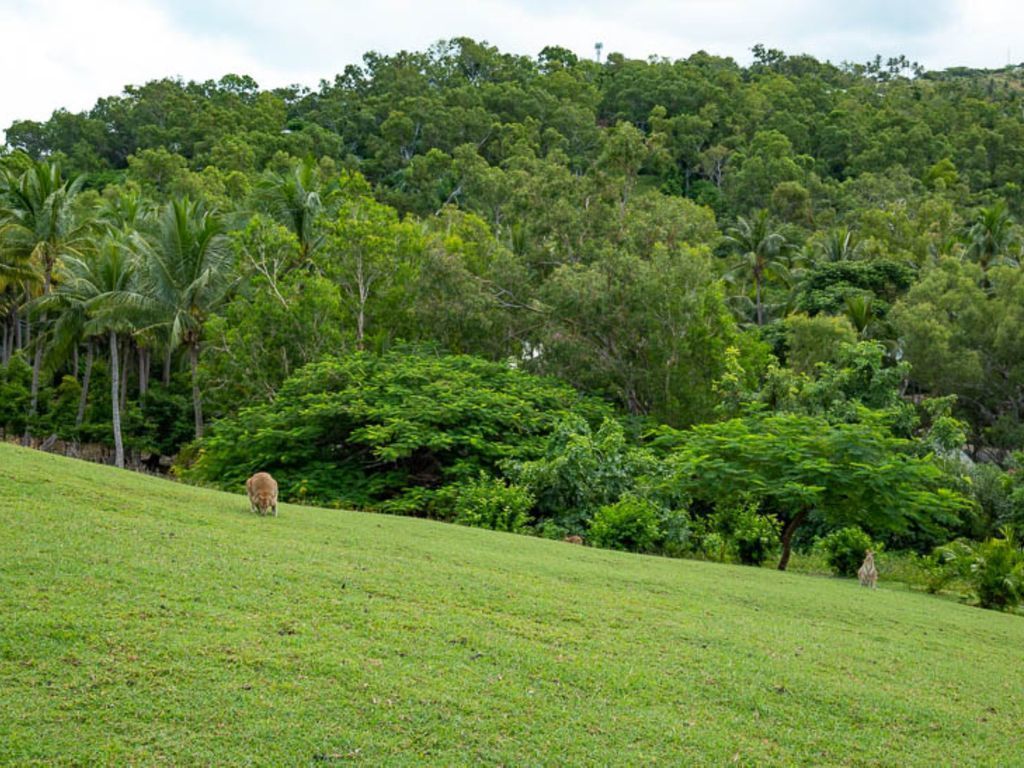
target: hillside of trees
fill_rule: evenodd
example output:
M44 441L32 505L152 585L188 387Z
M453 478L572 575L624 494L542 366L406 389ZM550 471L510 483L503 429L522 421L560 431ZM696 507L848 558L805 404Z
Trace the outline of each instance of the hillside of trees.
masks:
M457 38L418 53L372 54L316 88L264 89L244 74L202 83L166 79L128 87L78 115L59 109L45 122L15 121L0 156L0 428L11 437L110 444L120 465L127 455L176 455L178 475L234 488L254 468L280 475L285 498L393 511L555 536L577 532L604 546L684 555L726 542L738 560L757 562L818 537L856 527L889 547L926 553L955 539L1004 548L1018 594L1024 594L1024 559L1011 534L1023 525L1024 395L1024 69L927 71L903 58L840 66L757 46L750 67L702 52L677 60L581 59L562 47L525 57Z

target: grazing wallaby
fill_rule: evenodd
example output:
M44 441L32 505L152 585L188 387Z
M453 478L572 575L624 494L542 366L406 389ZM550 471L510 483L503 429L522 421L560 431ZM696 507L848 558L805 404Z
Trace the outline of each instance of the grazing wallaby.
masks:
M582 537L578 535L568 535L564 537L563 541L574 544L583 545L584 541Z
M867 550L864 561L858 572L859 581L861 586L875 588L878 576L878 572L875 565L874 558L874 554L872 550Z
M259 472L250 477L246 484L252 511L262 515L267 514L269 510L273 510L273 516L277 516L278 483L267 472Z

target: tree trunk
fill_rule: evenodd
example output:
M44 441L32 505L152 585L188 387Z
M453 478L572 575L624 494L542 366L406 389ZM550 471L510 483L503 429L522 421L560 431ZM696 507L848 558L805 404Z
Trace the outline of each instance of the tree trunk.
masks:
M81 393L75 424L76 428L80 427L84 420L84 416L87 404L93 360L94 351L92 342L90 340L87 344L87 348Z
M764 320L763 315L763 308L761 294L761 280L760 275L755 274L756 307L757 324L759 327L763 325Z
M43 356L43 339L41 333L37 342L38 346L34 356L31 389L30 417L36 417L38 410L38 396L39 392L41 367ZM44 276L43 297L48 296L51 292L53 261L47 256L44 265ZM47 315L45 311L40 320L41 327L45 328ZM31 435L30 425L26 424L26 442Z
M110 330L109 338L111 365L111 384L112 418L115 446L115 465L120 468L124 468L124 448L122 440L119 400L119 392L120 386L118 364L119 366L119 352L116 333Z
M126 402L128 385L128 381L130 377L131 361L131 338L125 340L123 350L120 373L121 375L121 383L119 395L119 406L122 413L126 411Z
M164 354L162 376L162 382L164 386L168 386L170 383L172 357L173 351L169 345Z
M79 346L76 342L73 347L73 378L77 380L79 372Z
M148 390L149 368L149 350L143 347L139 347L138 352L139 384L139 395L140 399L144 397Z
M801 509L785 526L781 537L782 551L778 567L780 571L786 570L791 554L792 539L795 531L804 521L810 512L806 509Z
M195 436L197 440L203 436L203 424L202 405L198 377L199 341L189 345L189 352L192 380L193 397L195 421Z

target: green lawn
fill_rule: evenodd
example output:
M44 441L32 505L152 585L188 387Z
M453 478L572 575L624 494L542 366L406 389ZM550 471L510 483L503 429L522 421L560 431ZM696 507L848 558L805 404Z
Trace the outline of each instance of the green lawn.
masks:
M252 516L245 499L0 444L0 764L407 765L1016 765L1024 764L1024 620L882 585L875 593L848 581L729 566L629 555L418 520L282 505L278 519Z

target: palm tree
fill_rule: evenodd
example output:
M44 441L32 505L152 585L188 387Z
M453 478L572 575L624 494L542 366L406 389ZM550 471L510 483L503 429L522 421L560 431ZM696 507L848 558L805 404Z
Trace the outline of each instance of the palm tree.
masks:
M757 325L764 325L763 287L766 280L774 276L784 280L788 278L788 272L785 261L781 258L789 246L786 236L771 218L767 210L760 210L749 219L740 217L735 225L728 230L725 240L739 256L738 262L730 271L730 276L744 275L752 278L755 289L755 302Z
M24 276L26 267L32 269L42 278L42 295L51 293L54 270L59 259L64 256L81 256L90 243L90 224L74 215L73 203L82 186L83 176L70 181L64 179L58 162L29 161L27 169L19 175L9 169L0 169L0 261L4 266L3 272L8 276L19 273ZM34 416L37 409L40 372L44 346L37 344L33 367L30 414Z
M323 187L316 164L311 157L297 163L285 174L266 173L257 185L256 197L260 207L293 232L299 240L301 256L304 264L308 262L310 256L321 244L323 237L317 226L317 219L330 198L330 192Z
M59 355L82 338L89 339L88 355L76 426L81 424L88 392L93 352L91 338L106 336L109 342L112 397L112 419L115 448L115 462L118 467L124 467L124 451L121 428L119 337L133 329L133 281L136 270L134 258L123 237L108 234L100 243L95 254L82 258L64 256L61 283L55 291L36 300L34 304L48 311L59 313L53 327L51 353Z
M146 232L152 229L156 211L152 202L135 189L127 189L105 199L96 219L111 231L130 239L136 232ZM157 328L149 328L133 335L138 358L139 376L139 397L145 395L148 389L150 362L152 350L162 342L166 342L168 334ZM172 351L166 343L166 368L169 369Z
M87 320L88 302L102 292L102 288L89 279L92 266L90 262L73 257L65 257L61 262L59 270L61 274L56 289L48 295L37 297L30 305L33 309L57 316L50 330L49 347L44 361L47 369L67 359L70 350L76 349L84 340L87 350L75 427L81 426L88 398L94 353L93 340L85 338L85 327Z
M992 266L1018 263L1010 255L1011 249L1021 241L1016 232L1012 218L1004 202L1000 201L987 208L982 208L976 221L968 230L966 256L976 262L985 270Z
M140 287L132 302L149 318L152 329L164 328L169 332L170 347L186 346L191 366L196 439L203 435L202 403L198 375L198 368L203 324L210 313L223 302L232 285L234 276L233 262L220 217L186 198L170 202L161 212L155 233L151 238L135 237L135 244L143 260Z
M818 252L824 261L835 262L853 260L859 258L863 246L852 230L845 226L841 226L829 232L826 236L818 245Z

